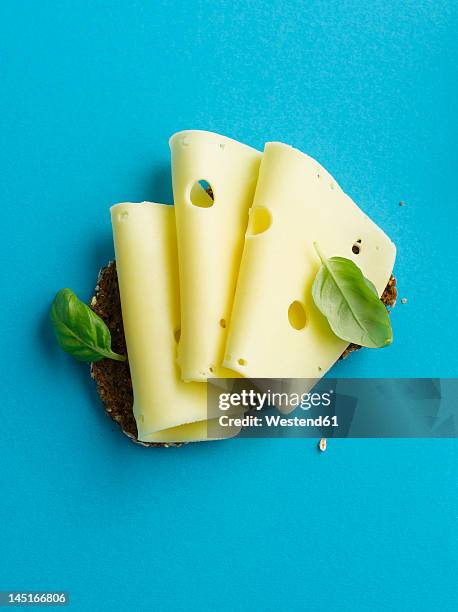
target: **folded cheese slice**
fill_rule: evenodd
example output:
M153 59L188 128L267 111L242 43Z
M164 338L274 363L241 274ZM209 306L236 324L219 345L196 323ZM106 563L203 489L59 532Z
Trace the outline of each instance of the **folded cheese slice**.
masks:
M227 372L221 367L229 322L248 218L248 211L252 203L261 157L260 152L246 145L214 133L193 130L176 133L170 140L173 187L176 212L180 277L181 307L181 337L178 350L178 360L184 380L204 381L209 377L237 376L232 372Z
M114 205L111 209L111 214L124 328L134 395L134 414L137 424L139 441L173 442L204 440L207 436L207 385L203 383L185 383L181 381L176 359L177 342L180 329L180 314L174 207L165 205L145 202L140 204L126 203ZM225 428L221 437L229 437L237 432L233 429Z
M225 354L224 365L248 377L259 378L320 378L334 363L349 344L334 335L326 319L317 309L312 299L311 288L321 262L312 244L316 242L327 257L340 256L352 259L375 285L380 296L388 282L395 260L395 246L379 227L372 222L341 189L331 175L312 158L289 146L279 143L266 143L247 231Z

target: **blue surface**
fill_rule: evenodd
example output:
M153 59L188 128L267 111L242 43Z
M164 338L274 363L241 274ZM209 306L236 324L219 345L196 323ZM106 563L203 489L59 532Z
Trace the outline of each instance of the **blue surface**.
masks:
M215 609L304 610L451 610L456 604L456 441L333 440L321 455L311 440L239 440L166 450L138 448L121 435L102 410L86 368L58 350L47 320L50 301L60 287L69 286L87 300L99 268L113 255L108 207L119 200L171 200L168 137L181 128L216 130L260 148L270 138L289 142L318 158L398 245L397 275L401 295L409 299L393 311L395 342L389 349L359 352L332 372L349 376L456 376L457 104L457 14L455 1L240 1L28 2L5 0L0 4L0 134L1 245L2 385L0 452L0 590L66 589L77 610L211 610Z

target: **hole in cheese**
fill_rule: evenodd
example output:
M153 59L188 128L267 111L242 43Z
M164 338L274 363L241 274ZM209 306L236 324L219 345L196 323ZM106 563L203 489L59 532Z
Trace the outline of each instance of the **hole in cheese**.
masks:
M288 319L290 324L293 328L297 330L301 330L305 327L307 322L305 310L303 305L300 301L296 300L289 305L288 311Z
M247 361L245 359L241 358L239 360L238 358L238 363L240 366L244 366L247 365Z
M214 202L214 194L213 189L209 182L204 179L200 179L192 184L189 195L190 200L192 205L202 208L208 208L213 206Z
M179 327L174 330L174 334L175 342L178 343L180 339L181 335L181 328Z
M361 249L361 240L359 239L353 244L352 248L352 252L356 255L360 253Z
M219 323L222 328L226 328L226 320L223 318L221 318Z
M247 236L252 236L260 234L268 230L272 223L272 217L270 211L266 208L262 206L256 206L251 209L249 215L249 221L247 231Z

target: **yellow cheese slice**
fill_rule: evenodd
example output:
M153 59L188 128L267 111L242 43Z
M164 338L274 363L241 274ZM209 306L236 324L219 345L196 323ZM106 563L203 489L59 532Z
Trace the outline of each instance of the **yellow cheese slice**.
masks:
M318 310L313 302L311 288L321 263L312 244L316 242L326 257L341 256L353 260L374 284L381 296L392 271L396 253L395 246L379 227L369 219L341 189L332 176L312 158L289 146L279 143L266 143L247 231L223 365L247 377L260 378L320 378L334 363L349 344L334 335L326 319Z
M178 360L184 380L205 381L209 377L237 376L232 372L227 372L221 366L224 354L224 349L244 240L244 235L248 219L248 211L252 202L262 155L259 151L226 137L214 133L193 130L176 133L170 140L173 187L176 212L180 277L181 307L181 337L178 350ZM212 189L213 199L207 192L208 187Z
M207 436L207 384L182 382L176 360L177 341L180 329L180 313L175 220L174 207L166 205L146 202L141 204L125 203L111 207L111 214L124 328L134 395L134 414L137 424L139 441L174 442L204 440ZM228 437L238 432L226 427L221 436Z
M211 439L221 439L222 437L231 437L237 434L241 430L232 426L224 427L224 436L219 433L223 430L219 425L218 419L210 419L180 426L155 432L153 434L145 435L141 438L141 441L148 442L160 442L164 443L175 442L181 442L204 441ZM208 437L209 431L211 435Z

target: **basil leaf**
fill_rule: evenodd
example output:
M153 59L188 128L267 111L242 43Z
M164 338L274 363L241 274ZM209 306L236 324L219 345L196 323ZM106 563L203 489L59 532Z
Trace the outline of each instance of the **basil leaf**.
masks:
M392 343L392 330L387 310L380 300L376 289L372 282L364 277L359 267L351 260L341 257L333 257L328 259L322 255L315 243L316 250L322 262L312 287L312 293L315 304L328 321L333 332L340 338L349 342L372 348L380 348Z
M51 306L50 316L58 344L62 349L70 354L79 361L88 362L93 362L108 358L119 361L124 361L126 357L113 352L111 348L111 339L110 332L104 321L85 304L69 289L65 288L58 292Z

